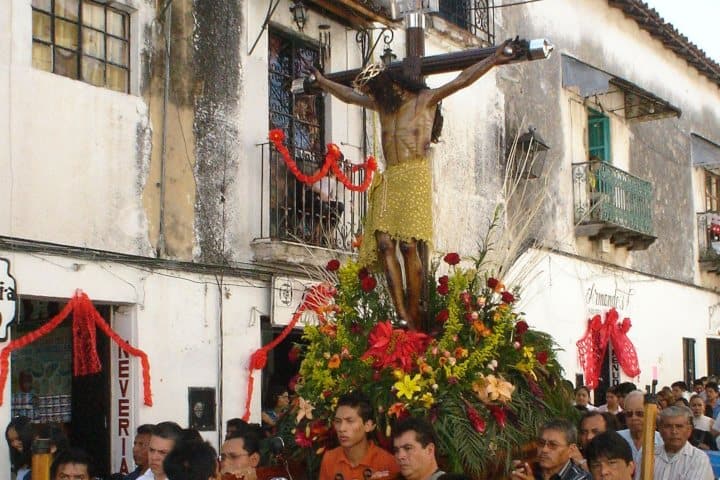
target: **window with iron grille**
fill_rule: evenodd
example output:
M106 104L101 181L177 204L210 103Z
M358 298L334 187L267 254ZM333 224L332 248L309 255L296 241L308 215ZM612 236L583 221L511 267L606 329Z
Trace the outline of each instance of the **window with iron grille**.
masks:
M705 212L720 212L720 176L705 169Z
M280 128L286 133L287 143L296 161L320 163L323 157L324 139L323 117L324 103L322 94L292 96L291 85L293 80L307 75L310 66L319 66L319 49L294 37L284 35L272 30L269 35L269 123L270 129Z
M494 43L493 14L493 0L440 0L438 15L442 18L475 35L485 40L490 44Z
M32 63L35 68L51 72L98 86L126 93L129 91L129 37L130 17L128 13L90 0L32 0L33 47L32 54Z

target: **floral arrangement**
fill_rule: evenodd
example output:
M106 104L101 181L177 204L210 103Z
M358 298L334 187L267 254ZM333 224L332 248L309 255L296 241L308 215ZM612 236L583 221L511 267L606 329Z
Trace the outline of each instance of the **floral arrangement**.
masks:
M518 448L534 439L539 424L556 415L573 416L570 398L561 384L562 373L554 355L552 339L546 334L532 330L515 307L519 291L506 288L501 280L481 271L482 258L474 260L474 268L461 269L459 254L449 252L443 259L450 273L436 278L439 262L434 263L428 283L430 301L427 316L430 320L423 331L404 330L394 324L394 309L381 279L352 261L342 265L335 259L327 264L328 277L335 282L335 294L332 301L318 310L318 323L304 327L304 339L308 344L295 346L290 356L302 357L299 375L293 386L298 396L294 409L287 415L284 428L287 443L296 446L302 457L317 465L323 450L334 446L331 421L338 397L351 390L362 390L375 406L377 442L389 448L393 423L409 415L427 417L434 425L446 471L464 472L477 479L495 469L506 470Z

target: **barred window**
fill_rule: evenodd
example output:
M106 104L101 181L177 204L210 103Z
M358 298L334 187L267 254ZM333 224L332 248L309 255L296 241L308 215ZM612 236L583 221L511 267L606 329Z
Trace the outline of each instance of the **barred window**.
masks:
M323 96L319 94L293 96L290 91L292 81L306 74L311 66L319 65L319 52L317 48L302 41L295 37L284 35L272 29L269 35L269 83L270 129L279 128L285 131L293 156L302 162L319 164L324 160L324 121L323 117L324 105Z
M492 44L494 43L494 20L493 16L494 0L439 0L439 16L449 22Z
M129 14L115 8L89 0L32 0L33 34L32 64L36 68L99 86L126 93L129 91Z

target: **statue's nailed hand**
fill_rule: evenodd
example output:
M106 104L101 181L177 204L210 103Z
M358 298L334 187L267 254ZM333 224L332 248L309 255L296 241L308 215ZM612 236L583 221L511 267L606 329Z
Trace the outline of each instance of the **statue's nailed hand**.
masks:
M526 42L519 39L519 37L515 37L515 39L509 39L504 42L496 49L495 54L496 64L504 64L524 56L527 49L526 46Z

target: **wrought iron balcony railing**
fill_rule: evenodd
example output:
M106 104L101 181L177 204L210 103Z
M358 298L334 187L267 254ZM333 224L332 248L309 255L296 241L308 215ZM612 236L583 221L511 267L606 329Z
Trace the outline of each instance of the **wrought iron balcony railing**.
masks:
M697 213L698 243L699 261L703 270L720 273L720 212L710 212Z
M441 0L439 4L439 11L438 15L442 18L466 30L472 34L486 41L491 45L494 44L494 35L493 0Z
M609 238L617 245L629 245L635 249L646 248L654 240L652 214L653 188L650 182L643 180L602 161L592 161L572 165L575 216L576 232L590 236Z
M260 207L260 238L285 241L351 252L353 240L361 233L361 221L365 214L366 206L366 193L349 191L335 176L325 177L321 183L317 183L314 188L299 181L287 167L282 157L272 145L265 143L259 146L261 150L262 176ZM299 168L304 174L309 175L317 171L324 160L324 155L317 153L288 146ZM353 172L350 163L346 162L345 174L355 184L362 184L364 173L363 169ZM320 191L329 194L329 198L321 199Z

